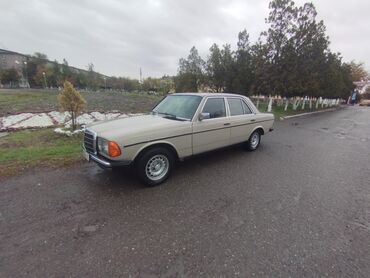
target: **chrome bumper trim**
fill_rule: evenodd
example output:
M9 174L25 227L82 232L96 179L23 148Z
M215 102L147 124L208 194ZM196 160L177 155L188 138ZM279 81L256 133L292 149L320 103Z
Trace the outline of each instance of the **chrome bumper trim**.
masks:
M89 155L91 160L92 160L98 164L100 166L104 168L109 168L116 167L127 166L131 164L131 161L111 161L105 160L105 159L101 157L97 157L96 155L90 154Z
M112 167L112 164L109 162L99 158L94 155L90 154L90 158L97 163L103 166L108 168Z

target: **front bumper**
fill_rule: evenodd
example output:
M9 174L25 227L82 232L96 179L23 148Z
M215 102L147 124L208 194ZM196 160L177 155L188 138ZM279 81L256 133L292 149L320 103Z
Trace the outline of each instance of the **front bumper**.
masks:
M129 166L130 165L132 161L116 161L110 160L104 157L86 152L85 148L84 150L83 148L83 156L88 162L93 161L103 168L111 168L118 167Z

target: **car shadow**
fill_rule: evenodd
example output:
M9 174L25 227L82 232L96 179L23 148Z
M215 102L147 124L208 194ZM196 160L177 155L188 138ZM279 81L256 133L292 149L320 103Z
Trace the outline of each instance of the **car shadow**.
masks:
M174 187L177 183L177 178L181 177L181 180L192 177L198 173L216 166L229 165L251 153L247 152L244 147L239 145L229 147L197 155L176 163L169 179L159 187L148 187L139 180L136 175L133 167L125 167L115 171L108 169L104 170L96 165L92 168L89 164L89 174L92 178L88 178L94 186L103 190L110 190L119 193L127 193L139 190L142 190L150 188L154 189L169 185Z

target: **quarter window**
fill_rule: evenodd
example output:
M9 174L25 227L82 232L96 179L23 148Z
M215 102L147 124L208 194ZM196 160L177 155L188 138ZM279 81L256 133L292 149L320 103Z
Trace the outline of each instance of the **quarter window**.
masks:
M206 102L203 108L203 113L208 113L210 114L210 118L215 118L224 117L226 116L226 112L224 100L223 98L209 98Z
M252 114L252 112L249 107L248 107L244 101L241 101L242 103L243 108L244 112L244 114Z

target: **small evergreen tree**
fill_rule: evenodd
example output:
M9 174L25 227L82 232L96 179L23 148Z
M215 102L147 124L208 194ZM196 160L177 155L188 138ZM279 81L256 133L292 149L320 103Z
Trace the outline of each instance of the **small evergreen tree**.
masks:
M62 110L64 111L68 111L70 113L72 122L72 129L75 130L76 128L76 119L79 114L85 109L86 103L86 102L81 95L73 86L69 81L65 81L63 85L65 87L64 88L58 96L58 100Z

